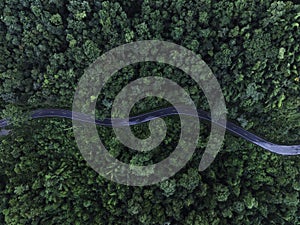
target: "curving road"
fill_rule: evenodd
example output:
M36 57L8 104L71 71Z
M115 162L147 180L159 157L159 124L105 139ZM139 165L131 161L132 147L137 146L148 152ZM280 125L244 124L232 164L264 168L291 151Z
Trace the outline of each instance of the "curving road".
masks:
M82 113L69 111L70 110L56 109L42 109L36 110L31 113L31 118L34 119L39 118L54 117L58 117L72 119L89 123L95 123L101 126L107 126L112 127L112 120L114 120L116 126L128 126L144 123L155 119L164 117L172 115L177 115L179 114L175 108L176 107L168 107L129 118L129 121L124 119L114 118L115 119L108 118L101 120L96 120L91 116ZM208 112L202 111L204 110L197 109L198 115L191 114L187 108L184 112L180 113L181 114L197 117L200 119L212 122L216 124L225 128L232 133L244 139L269 151L277 154L284 155L300 155L300 145L279 145L268 141L232 123L227 121L226 126L223 125L212 120ZM9 119L2 119L0 122L0 128L6 128L10 123ZM10 130L2 129L0 131L0 136L8 135L10 132Z

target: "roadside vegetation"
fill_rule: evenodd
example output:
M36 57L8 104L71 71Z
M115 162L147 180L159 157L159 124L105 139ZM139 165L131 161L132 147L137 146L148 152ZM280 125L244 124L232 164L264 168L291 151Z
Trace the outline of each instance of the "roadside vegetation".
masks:
M299 156L287 157L276 155L227 133L223 147L213 164L203 172L198 172L198 167L209 133L209 125L202 124L200 141L192 159L177 175L160 184L144 187L132 187L120 185L106 180L89 167L78 150L73 134L71 121L59 118L28 120L28 111L39 108L58 108L71 109L73 97L77 84L85 69L100 55L117 46L134 41L154 39L175 42L199 54L212 70L221 85L226 101L229 119L270 141L282 144L299 144L300 116L300 5L291 1L251 0L194 0L134 1L50 0L1 0L0 5L0 118L12 117L15 126L9 136L1 137L0 152L0 224L18 225L23 224L112 224L177 224L205 225L238 224L300 224L300 160ZM199 108L209 110L204 94L186 74L171 66L148 62L129 66L116 73L97 99L98 115L109 118L113 100L120 90L131 81L140 77L153 75L167 77L186 89ZM116 140L111 128L98 127L100 138L113 155L124 162L145 165L158 161L172 152L180 134L180 124L177 116L165 118L169 131L166 138L157 149L146 154L135 154ZM139 102L132 111L133 115L167 106L167 102L157 98L149 98ZM144 137L149 131L146 124L131 127L138 137Z

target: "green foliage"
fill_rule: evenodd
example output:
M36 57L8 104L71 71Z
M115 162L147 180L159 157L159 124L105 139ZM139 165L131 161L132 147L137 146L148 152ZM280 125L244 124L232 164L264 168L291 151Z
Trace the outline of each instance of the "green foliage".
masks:
M183 174L182 178L180 178L179 183L178 185L181 186L186 189L190 192L194 191L197 186L199 185L201 178L198 171L195 169L189 169L187 174Z
M161 182L159 186L160 186L160 188L163 192L163 194L167 197L168 197L174 194L176 189L176 181L174 180L167 180L162 182Z
M24 125L24 123L28 121L30 119L30 115L26 113L23 112L22 108L12 104L9 104L5 106L5 110L4 108L0 113L1 118L5 118L9 119L9 123L13 126L18 129L18 128L21 129Z
M216 186L214 191L216 196L217 201L223 202L227 200L230 194L228 187L225 186L220 184L221 185L218 185Z
M88 65L105 52L119 45L134 41L155 39L169 41L179 44L199 54L212 70L221 85L229 112L228 117L246 128L272 141L284 144L299 144L300 119L299 115L300 39L300 5L289 1L211 0L145 1L102 1L54 0L48 1L34 0L2 0L0 4L0 91L1 117L11 118L15 132L1 139L0 150L0 224L170 224L292 224L299 224L299 204L300 176L299 157L284 157L272 154L230 135L226 135L224 146L214 162L206 171L199 173L197 169L203 151L206 146L209 127L202 125L200 140L193 158L182 170L169 180L147 187L129 187L106 181L88 166L77 148L72 131L72 123L63 119L43 119L28 121L28 110L39 108L71 108L74 92L78 82ZM150 62L127 66L116 73L104 88L99 96L92 96L92 100L97 101L97 117L109 117L113 101L122 88L137 78L156 75L168 78L182 86L200 108L208 109L206 98L196 84L183 72L171 66ZM145 154L138 154L124 147L116 138L110 128L98 127L99 136L111 154L123 162L138 165L152 164L166 158L175 149L180 133L179 117L173 116L165 119L168 131L165 139L159 147ZM137 103L130 113L134 115L169 105L165 100L148 97ZM131 127L136 137L145 138L150 135L147 124ZM143 171L146 175L154 171Z

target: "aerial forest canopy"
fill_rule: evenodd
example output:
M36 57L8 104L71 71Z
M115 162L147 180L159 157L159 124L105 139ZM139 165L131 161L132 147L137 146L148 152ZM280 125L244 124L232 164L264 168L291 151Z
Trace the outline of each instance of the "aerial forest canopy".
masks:
M51 224L142 224L169 225L186 224L197 225L246 224L300 224L300 156L286 157L274 154L234 136L226 134L224 144L215 161L206 171L198 172L198 166L208 140L210 125L201 123L200 136L196 151L188 164L173 177L156 185L137 187L122 185L110 181L97 174L86 162L77 147L72 129L72 121L59 118L29 120L28 112L40 108L54 108L71 109L76 87L86 68L104 53L120 45L140 40L162 40L179 44L201 56L210 68L219 82L225 98L228 111L228 118L243 127L273 142L283 144L299 144L300 118L300 4L296 1L248 0L163 0L159 1L143 0L129 1L113 0L109 1L91 0L0 0L0 118L12 118L13 128L10 134L0 139L0 224L18 225ZM143 62L126 67L114 74L97 99L97 118L110 117L112 103L119 92L130 82L138 78L155 75L171 79L186 90L199 108L210 110L202 89L182 71L172 66L153 62ZM180 121L178 115L164 118L169 132L160 145L151 152L138 153L122 145L116 138L112 128L98 127L99 136L112 155L123 162L138 165L151 165L167 157L175 149L180 133ZM168 106L169 102L155 97L148 97L137 103L131 113L135 115ZM131 127L136 137L145 138L150 134L147 123Z

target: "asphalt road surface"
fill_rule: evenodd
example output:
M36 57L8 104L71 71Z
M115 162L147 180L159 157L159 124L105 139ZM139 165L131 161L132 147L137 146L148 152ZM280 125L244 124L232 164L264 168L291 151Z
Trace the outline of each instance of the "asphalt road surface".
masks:
M31 118L34 119L39 118L58 117L71 119L89 123L95 123L100 126L105 126L112 127L112 120L114 120L116 126L129 126L144 123L155 119L179 114L174 107L168 107L129 118L129 121L124 119L116 118L108 118L101 120L96 120L91 116L82 113L69 111L70 110L56 109L42 109L36 110L31 113ZM246 140L271 152L282 155L300 155L300 145L279 145L268 141L232 123L227 121L225 126L222 124L212 121L209 113L202 110L198 109L198 114L196 115L192 113L187 109L180 113L181 114L197 117L200 119L215 123L216 124L225 128L230 132ZM9 119L2 119L0 122L0 136L8 135L12 131L4 128L10 125Z

